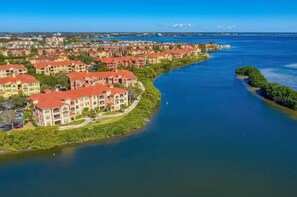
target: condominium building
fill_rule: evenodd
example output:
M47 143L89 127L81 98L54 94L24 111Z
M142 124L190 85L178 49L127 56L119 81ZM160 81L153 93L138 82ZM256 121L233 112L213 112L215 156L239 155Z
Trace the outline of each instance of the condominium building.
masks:
M102 63L105 67L105 68L113 70L118 68L119 66L128 67L134 67L138 68L143 67L145 66L146 62L144 58L141 58L129 56L123 56L125 57L107 58L103 58L97 61L100 63Z
M82 87L84 87L96 84L111 85L116 84L120 84L126 87L130 86L134 86L137 82L137 78L132 72L125 70L115 70L117 71L103 72L88 72L72 73L68 74L68 75L70 82L71 89L76 89Z
M33 95L27 100L31 101L34 107L34 117L38 125L43 126L49 126L62 124L66 124L74 120L77 115L81 114L85 109L94 110L96 109L112 111L116 110L120 110L122 106L128 106L128 91L124 89L106 86L107 85L94 85L86 87L73 90L65 91L54 91L41 94Z
M0 65L0 78L8 77L9 76L13 74L18 75L26 74L27 72L27 68L23 65L12 64L9 64L5 65Z
M79 61L67 60L63 61L59 61L45 62L41 62L34 64L35 70L36 68L36 73L40 74L51 75L58 74L56 73L63 72L67 73L76 72L82 72L87 70L88 69L87 65Z
M3 78L0 78L0 96L5 97L3 98L8 98L14 95L21 94L28 96L40 93L40 84L38 80L37 80L32 76L25 74L21 75L17 75L13 74L12 76Z

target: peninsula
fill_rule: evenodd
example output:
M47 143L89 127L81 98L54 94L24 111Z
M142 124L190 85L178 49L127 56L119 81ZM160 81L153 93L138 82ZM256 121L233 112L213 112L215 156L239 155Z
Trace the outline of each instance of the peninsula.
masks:
M13 109L21 121L16 122L14 116L1 127L8 132L0 132L0 153L5 154L14 152L47 149L68 144L107 139L112 137L124 135L139 130L145 126L153 111L158 106L160 99L160 94L153 84L153 80L160 74L171 70L177 67L205 60L209 57L206 52L210 50L219 50L230 46L211 43L192 44L174 43L139 42L133 41L129 42L107 41L102 42L74 41L70 38L64 38L59 34L52 37L47 37L44 43L32 41L26 42L21 40L8 42L1 51L1 61L6 65L0 66L1 73L0 86L3 105L14 104ZM21 49L15 49L19 45L26 46Z

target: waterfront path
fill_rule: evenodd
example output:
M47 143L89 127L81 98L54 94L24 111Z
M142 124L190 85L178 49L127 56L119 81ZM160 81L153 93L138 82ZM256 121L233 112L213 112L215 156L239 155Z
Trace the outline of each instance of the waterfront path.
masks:
M59 130L64 130L80 128L85 126L92 122L102 119L107 118L114 118L118 117L123 116L129 113L137 106L141 99L142 95L140 95L129 107L122 112L115 114L108 115L104 115L104 113L99 113L97 117L92 119L92 118L87 117L85 121L83 123L76 125L60 126ZM143 92L145 91L145 87L143 83L139 82L138 83Z

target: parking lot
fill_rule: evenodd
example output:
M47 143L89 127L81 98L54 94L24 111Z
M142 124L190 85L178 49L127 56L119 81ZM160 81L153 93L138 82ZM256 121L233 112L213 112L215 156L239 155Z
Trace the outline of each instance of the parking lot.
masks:
M8 100L1 105L0 110L0 131L9 131L13 129L16 129L23 128L24 124L24 110L19 108L15 109L17 108L12 104L12 102Z

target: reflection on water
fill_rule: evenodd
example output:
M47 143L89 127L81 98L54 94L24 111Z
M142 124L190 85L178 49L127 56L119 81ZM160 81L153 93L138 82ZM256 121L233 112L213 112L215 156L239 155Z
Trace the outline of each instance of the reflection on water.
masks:
M39 151L25 152L12 154L6 155L0 155L0 170L2 165L3 166L4 166L10 163L18 163L26 160L30 158L36 158L37 160L48 159L56 157L60 157L64 159L65 160L71 160L72 156L73 158L78 147L73 145L70 146L66 146L61 148L56 148L48 150Z

